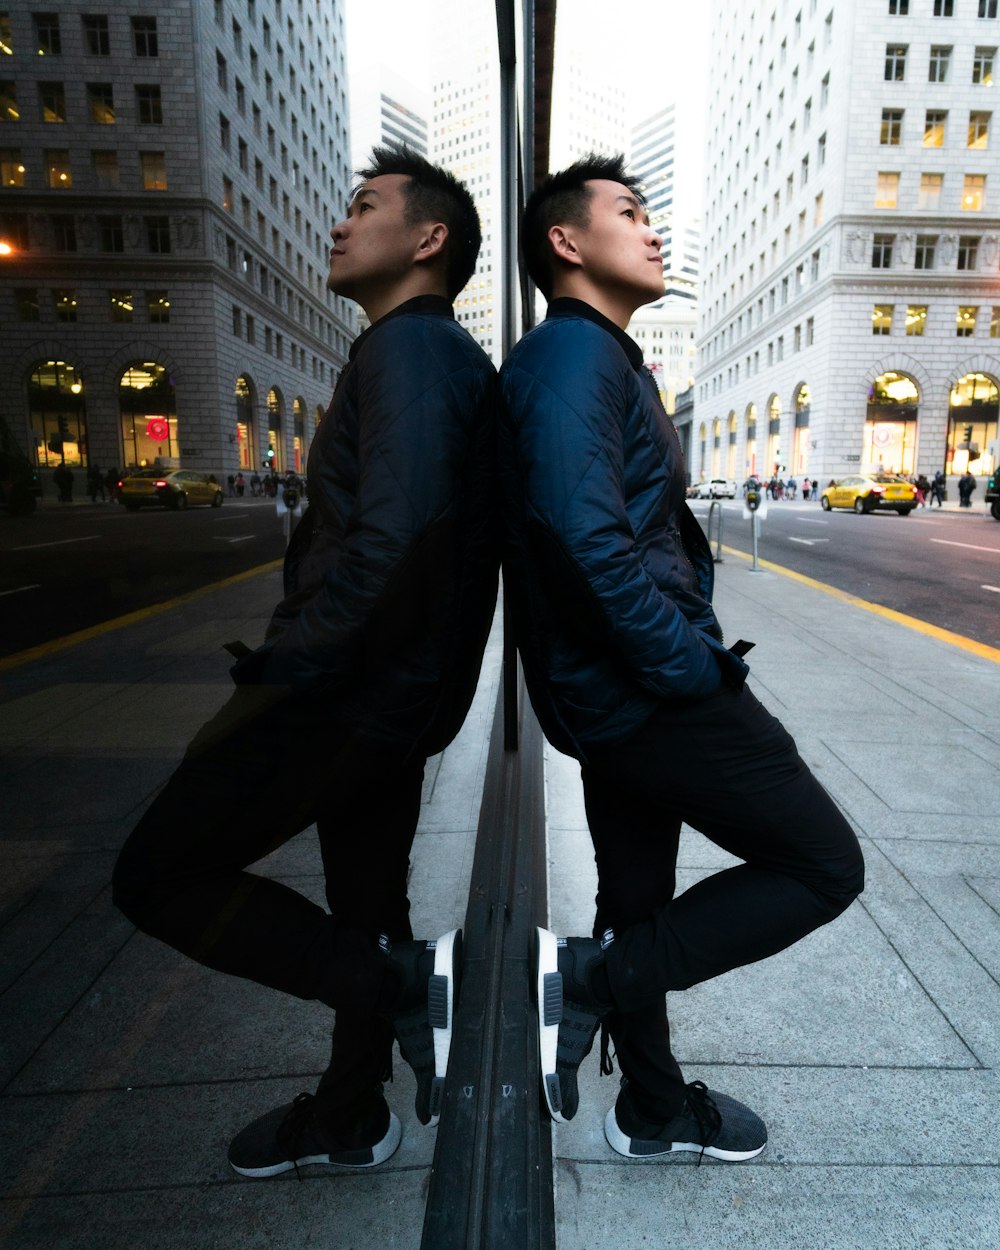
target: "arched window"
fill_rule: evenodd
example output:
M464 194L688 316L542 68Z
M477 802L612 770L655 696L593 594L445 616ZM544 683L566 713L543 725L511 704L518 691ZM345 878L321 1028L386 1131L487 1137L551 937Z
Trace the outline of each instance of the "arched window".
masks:
M715 478L719 477L721 472L721 432L722 424L720 418L716 418L713 422L713 435L711 465L711 476Z
M257 468L255 420L256 392L251 379L244 374L237 378L234 391L236 410L237 439L239 455L239 468L250 470Z
M757 470L756 458L757 454L757 405L751 402L746 409L746 420L747 426L745 464L747 476L755 474Z
M698 481L704 481L707 475L707 427L705 422L701 422L699 429L699 468Z
M306 447L306 403L301 397L296 397L293 402L293 468L296 473L300 473L304 470Z
M768 433L765 472L769 475L776 474L785 467L779 462L781 458L780 439L781 407L780 400L777 395L773 395L769 401L768 410Z
M275 388L271 388L268 393L267 400L268 422L267 441L268 445L266 453L268 468L280 473L285 472L285 457L282 430L282 424L284 412L284 402L280 392Z
M895 472L909 474L914 472L919 393L915 381L906 374L887 372L878 377L869 389L861 467L861 472Z
M735 411L730 411L728 419L728 442L726 458L726 477L731 480L736 479L736 455L737 433L737 419Z
M996 470L996 457L991 448L995 447L998 436L998 384L996 379L984 373L969 373L958 380L951 390L948 435L946 447L946 473L963 475L967 468L974 474L989 475Z
M53 468L59 465L84 466L88 463L86 409L83 382L75 366L63 361L48 360L38 364L30 374L28 385L29 414L38 465Z
M792 467L793 474L800 476L807 473L808 467L810 440L809 436L811 393L808 383L802 382L796 390L794 396L795 422L793 438Z
M179 452L174 382L164 367L152 362L130 364L122 375L119 385L119 402L120 424L125 466L145 466L156 462L170 468L179 465Z

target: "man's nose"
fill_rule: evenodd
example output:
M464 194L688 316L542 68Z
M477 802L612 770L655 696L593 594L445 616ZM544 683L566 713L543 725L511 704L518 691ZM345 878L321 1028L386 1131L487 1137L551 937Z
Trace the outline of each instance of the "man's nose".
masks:
M331 228L330 233L332 239L335 243L347 234L348 223L346 219L337 223Z

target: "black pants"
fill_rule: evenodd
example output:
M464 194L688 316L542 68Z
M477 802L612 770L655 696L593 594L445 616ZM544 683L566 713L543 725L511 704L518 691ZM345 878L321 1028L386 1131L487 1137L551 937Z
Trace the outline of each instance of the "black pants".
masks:
M653 1120L669 1120L683 1102L683 1077L670 1049L665 996L778 952L842 912L863 889L863 861L857 839L839 810L799 757L791 737L749 691L725 687L709 699L664 705L637 733L614 746L591 750L583 772L586 808L599 874L595 936L611 926L616 934L606 961L616 1009L609 1023L623 1074L628 1077L640 1109ZM682 820L743 862L701 881L675 898L676 857Z
M411 938L407 889L409 854L419 814L424 758L406 760L403 752L359 742L333 720L328 706L261 687L242 686L194 738L181 764L139 822L123 848L114 872L114 902L136 926L204 964L338 1009L332 1062L322 1086L330 1102L346 1101L383 1073L392 1041L391 1026L375 1015L385 962L374 939L384 932L394 941ZM316 822L325 873L328 911L282 883L246 871L249 866Z

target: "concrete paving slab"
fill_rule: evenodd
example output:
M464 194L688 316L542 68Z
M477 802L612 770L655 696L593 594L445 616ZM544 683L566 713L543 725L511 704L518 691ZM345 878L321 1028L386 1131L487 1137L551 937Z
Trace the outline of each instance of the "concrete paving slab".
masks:
M52 756L47 755L25 760L25 766L16 772L17 783L0 788L0 828L12 833L30 832L38 837L53 836L63 839L66 829L116 821L126 834L133 824L132 818L169 776L176 764L175 758L148 757L132 759L124 769L116 755L95 758Z

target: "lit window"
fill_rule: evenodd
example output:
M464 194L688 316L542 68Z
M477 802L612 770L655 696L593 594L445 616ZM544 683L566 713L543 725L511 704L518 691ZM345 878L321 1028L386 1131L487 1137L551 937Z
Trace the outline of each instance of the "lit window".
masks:
M82 15L82 23L87 54L97 56L110 56L110 40L108 18L102 15Z
M986 175L978 174L965 174L961 207L965 211L982 211L985 203Z
M223 175L223 192L222 205L225 210L229 212L233 212L234 197L233 192L233 182L227 177Z
M956 317L956 337L972 337L974 334L978 309L974 306L959 306Z
M34 19L37 55L46 56L61 55L61 38L59 20L59 15L52 13L34 14Z
M993 306L991 315L990 328L989 334L991 338L1000 338L1000 307Z
M16 84L12 81L1 81L0 86L0 123L7 122L15 122L20 119L20 115L17 100Z
M158 50L157 17L132 17L131 22L135 55L139 57L158 57Z
M937 236L917 235L916 240L914 258L914 268L921 270L931 270L935 268L935 263Z
M59 82L39 82L39 93L42 117L43 121L49 123L65 123L66 119L65 94L63 84Z
M982 150L988 148L989 128L991 116L990 112L978 112L974 111L969 113L969 123L967 143L968 148Z
M906 320L906 335L910 337L923 337L927 314L927 305L911 305L907 307Z
M905 70L907 50L907 45L886 45L884 68L884 80L889 81L903 81L905 77Z
M996 53L996 47L976 47L974 55L972 73L972 83L990 87L993 82L993 66Z
M140 156L143 184L143 189L158 191L167 190L167 181L165 153L159 151L153 152L146 151L140 152Z
M133 319L133 305L132 292L127 290L113 290L109 292L111 312L111 321L118 323L131 323Z
M903 118L903 110L883 109L881 118L880 145L897 146L901 143L901 134Z
M942 147L944 143L947 111L939 110L927 110L925 116L925 123L923 141L923 147Z
M147 313L149 322L153 324L161 324L168 323L170 319L170 303L167 290L146 290L146 297Z
M875 305L872 314L872 335L890 335L891 329L894 305Z
M76 291L72 289L54 289L53 296L57 320L61 322L77 322L77 304Z
M5 55L13 55L13 46L9 14L5 12L0 14L0 54Z
M55 189L68 188L72 187L72 174L70 166L69 152L65 150L48 150L45 154L45 160L48 173L48 186Z
M898 172L879 171L877 177L877 186L874 204L874 208L893 209L897 208L900 176Z
M90 120L97 124L115 124L116 118L112 83L88 83L86 88Z
M922 173L919 192L918 207L922 209L939 209L941 201L944 174L939 173Z

